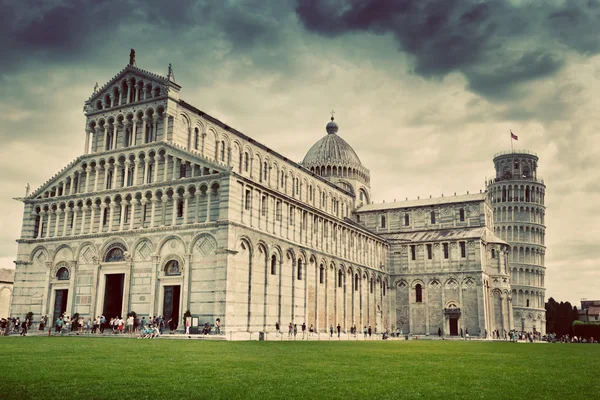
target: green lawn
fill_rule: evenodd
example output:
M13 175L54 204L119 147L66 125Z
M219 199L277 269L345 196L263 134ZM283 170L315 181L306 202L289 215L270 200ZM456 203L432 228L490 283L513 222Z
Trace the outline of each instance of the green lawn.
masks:
M536 344L444 341L304 342L217 342L194 340L143 340L114 338L42 337L0 337L0 350L3 357L0 373L0 399L26 398L47 399L54 398L86 400L98 398L176 399L191 398L227 399L236 398L277 399L385 399L389 398L448 399L588 399L599 398L598 372L600 367L600 345L578 344Z

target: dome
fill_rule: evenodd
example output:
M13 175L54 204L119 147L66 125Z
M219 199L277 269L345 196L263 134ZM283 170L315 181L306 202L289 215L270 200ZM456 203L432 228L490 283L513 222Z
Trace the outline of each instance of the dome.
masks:
M356 153L353 149L346 141L336 134L338 130L338 126L332 119L326 126L328 134L315 143L306 154L302 163L306 167L326 165L338 165L345 166L362 167L360 160Z

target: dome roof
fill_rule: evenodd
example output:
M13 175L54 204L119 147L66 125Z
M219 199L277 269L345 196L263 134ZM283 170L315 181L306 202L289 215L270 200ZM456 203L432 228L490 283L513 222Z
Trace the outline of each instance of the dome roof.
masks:
M306 167L325 165L340 165L362 167L360 160L356 153L353 149L346 141L336 134L338 130L338 125L332 119L326 127L328 134L315 143L309 150L301 163Z

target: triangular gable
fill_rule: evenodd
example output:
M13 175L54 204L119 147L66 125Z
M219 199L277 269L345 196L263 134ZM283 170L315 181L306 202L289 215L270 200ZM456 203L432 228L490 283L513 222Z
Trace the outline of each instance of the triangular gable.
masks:
M157 85L161 85L161 92L166 93L170 90L180 91L181 87L167 77L162 76L139 68L131 65L128 65L101 87L96 89L85 103L87 105L92 105L97 101L103 99L106 94L112 94L112 89L115 85L119 85L125 79L135 78L137 80L142 79L147 83L152 83L153 87Z
M123 153L129 154L133 148L139 151L145 148L150 148L154 146L159 146L162 148L168 148L180 157L191 161L195 161L213 170L224 172L231 170L231 167L213 160L205 158L195 151L188 151L180 147L167 142L156 142L151 144L114 150L107 152L99 153L95 153L79 156L62 169L38 188L26 197L28 199L34 199L38 197L62 180L70 176L79 169L82 162L89 162L95 159L104 158L109 158L113 155L116 159Z

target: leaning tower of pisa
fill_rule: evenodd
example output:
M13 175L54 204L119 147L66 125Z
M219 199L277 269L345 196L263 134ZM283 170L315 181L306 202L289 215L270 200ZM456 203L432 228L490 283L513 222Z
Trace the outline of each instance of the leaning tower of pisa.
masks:
M511 276L512 300L515 330L546 333L545 300L545 269L544 265L545 249L545 184L537 173L539 157L535 154L524 150L513 150L495 154L494 161L496 176L487 183L487 188L494 212L494 232L512 247L509 256Z

